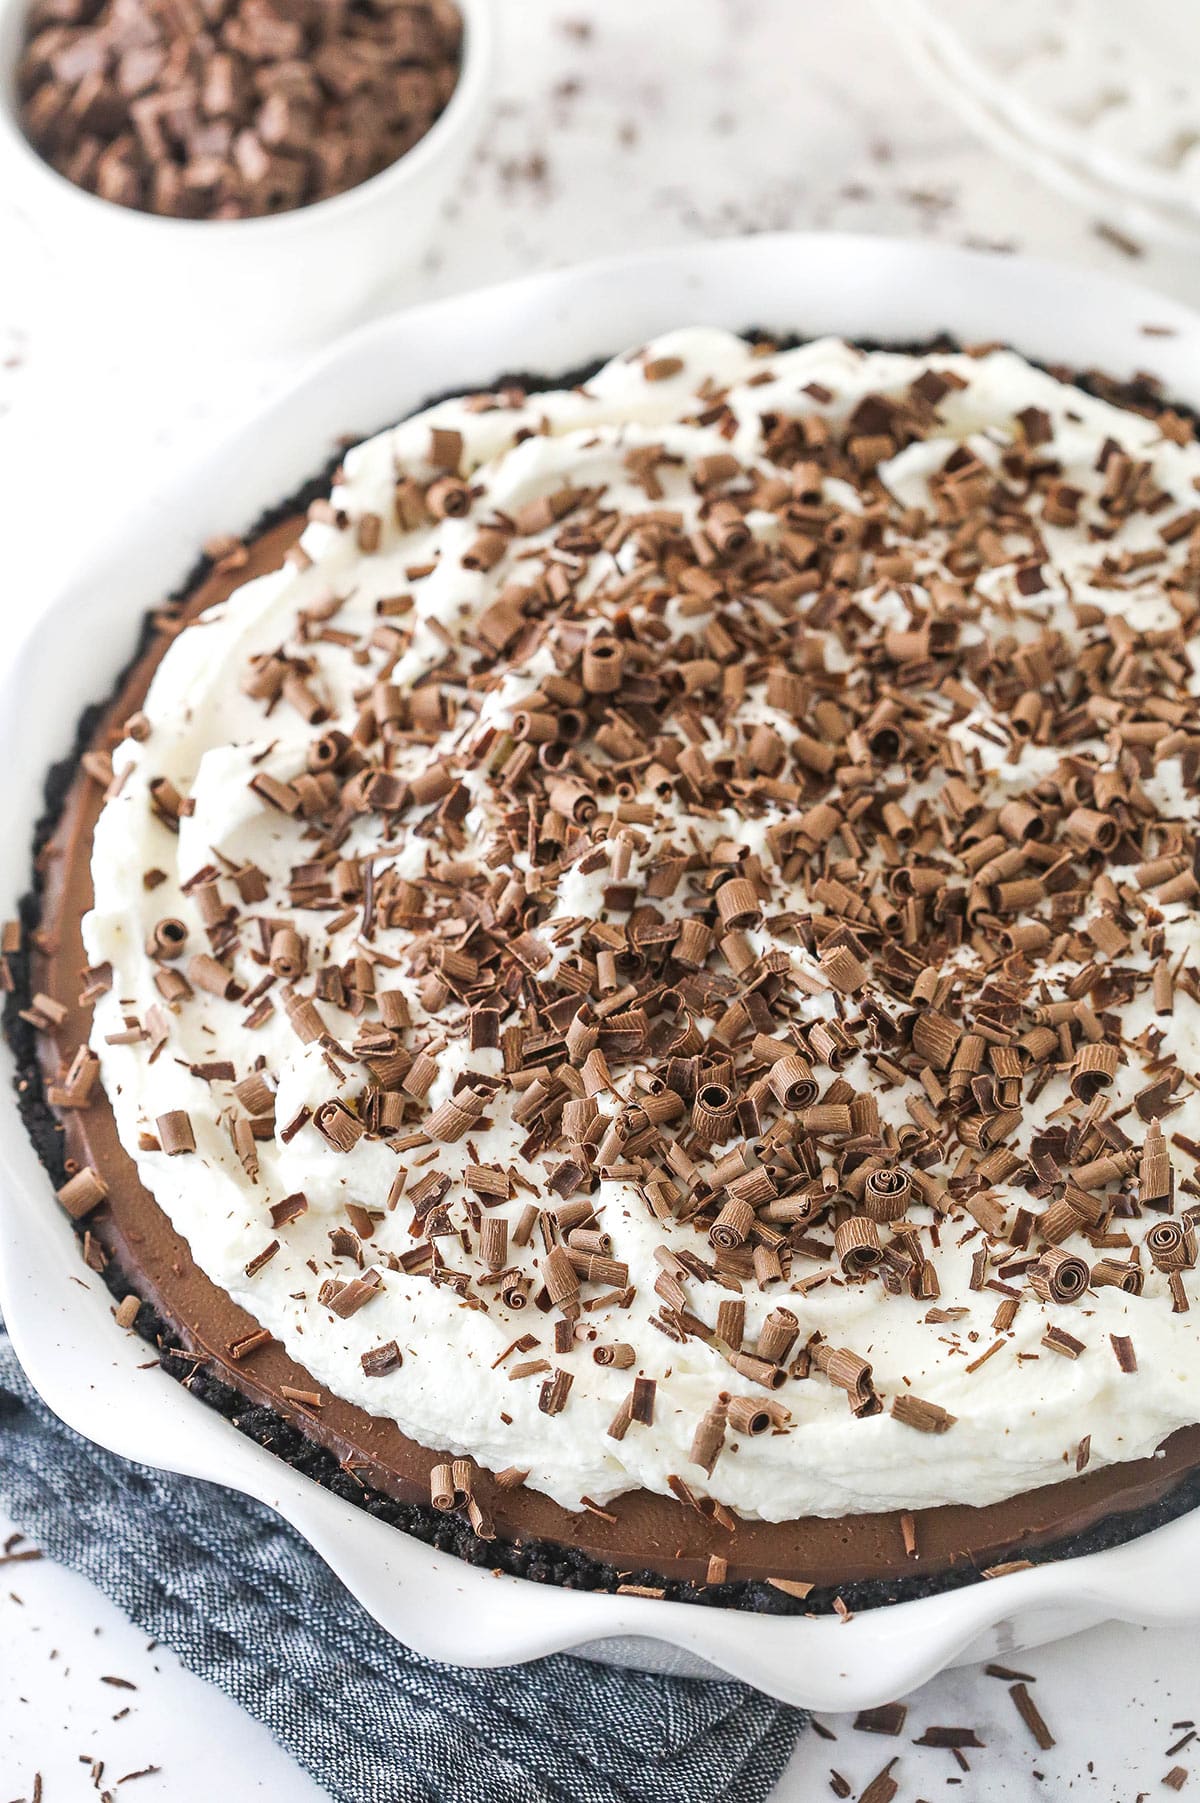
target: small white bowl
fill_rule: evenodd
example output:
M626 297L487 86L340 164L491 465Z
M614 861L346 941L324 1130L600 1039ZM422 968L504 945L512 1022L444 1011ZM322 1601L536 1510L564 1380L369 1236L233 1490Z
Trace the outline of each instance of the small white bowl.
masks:
M182 220L148 214L108 202L74 185L45 162L21 132L16 78L29 0L0 0L0 190L26 209L55 261L64 289L95 322L126 335L242 352L310 344L362 316L390 285L404 271L415 268L476 141L491 101L495 36L492 0L457 0L465 25L462 65L453 97L424 138L400 159L366 182L327 200L272 217L231 221Z

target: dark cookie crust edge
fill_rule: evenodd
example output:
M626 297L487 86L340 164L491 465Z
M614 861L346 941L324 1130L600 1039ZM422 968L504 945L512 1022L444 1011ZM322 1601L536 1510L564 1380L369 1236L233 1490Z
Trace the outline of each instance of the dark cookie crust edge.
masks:
M589 1592L616 1592L621 1585L645 1585L668 1600L775 1615L828 1614L836 1603L853 1612L944 1593L981 1580L982 1574L970 1563L937 1573L816 1588L803 1601L758 1580L706 1586L601 1564L558 1543L477 1539L466 1521L422 1505L403 1504L366 1484L271 1409L254 1404L208 1370L150 1304L143 1300L133 1328L155 1350L160 1367L249 1438L334 1495L445 1554L536 1583ZM0 1026L15 1055L17 1108L38 1156L56 1186L65 1180L62 1128L45 1097L35 1029L19 1016L33 995L31 946L42 916L40 854L54 833L79 762L107 706L103 700L83 710L70 751L46 773L42 813L33 831L31 888L21 897L22 951L9 961L13 987L5 996ZM1128 1543L1200 1506L1199 1468L1151 1506L1110 1516L1083 1533L1033 1549L1014 1548L1014 1555L1035 1566L1081 1557ZM1159 413L1166 403L1151 379L1139 377L1124 384L1101 375L1043 363L1051 374L1133 410ZM293 495L263 512L243 536L250 541L326 495L341 456L335 456ZM602 357L559 375L504 374L492 386L533 391L581 385L607 360ZM947 333L926 341L896 344L860 339L858 347L921 354L957 351L961 344ZM118 1302L138 1289L138 1281L110 1258L99 1275ZM212 559L202 555L166 604L180 606L213 569ZM113 687L114 694L148 646L159 607L146 614L134 651ZM783 337L752 329L743 335L788 349L806 341L803 335ZM462 391L452 389L426 398L414 413ZM1171 402L1172 410L1200 426L1196 410Z

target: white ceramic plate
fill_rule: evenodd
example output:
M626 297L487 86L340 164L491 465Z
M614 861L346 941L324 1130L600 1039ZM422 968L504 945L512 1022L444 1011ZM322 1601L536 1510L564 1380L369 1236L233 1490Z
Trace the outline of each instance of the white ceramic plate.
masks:
M133 648L142 612L180 582L210 534L243 529L322 464L340 433L377 430L440 389L485 385L503 370L558 372L680 324L704 323L899 341L918 340L945 329L970 342L1004 338L1036 358L1102 367L1120 376L1151 368L1175 396L1200 404L1200 317L1135 286L1031 261L862 237L765 235L592 264L413 309L348 337L152 506L129 516L106 549L90 547L87 569L68 579L0 681L0 843L7 849L0 912L8 915L26 879L26 854L45 767L68 750L78 710L105 692ZM163 1373L144 1369L145 1345L114 1328L107 1290L87 1273L3 1083L0 1105L0 1302L19 1356L42 1396L72 1427L112 1450L151 1465L209 1479L268 1502L305 1536L386 1629L427 1656L495 1666L566 1648L651 1669L733 1674L791 1702L838 1710L874 1704L910 1690L943 1666L1036 1644L1112 1616L1142 1622L1200 1617L1200 1511L1124 1548L864 1614L844 1626L835 1619L771 1618L639 1598L581 1594L494 1576L437 1553L335 1499L247 1440Z

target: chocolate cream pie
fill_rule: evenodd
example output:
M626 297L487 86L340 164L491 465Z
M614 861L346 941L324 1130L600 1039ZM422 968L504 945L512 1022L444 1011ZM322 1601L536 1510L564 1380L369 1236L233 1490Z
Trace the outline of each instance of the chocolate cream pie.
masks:
M1200 601L1200 454L1179 414L1102 399L999 348L902 354L824 340L785 350L709 330L684 330L550 393L510 388L440 403L347 453L330 492L225 553L149 626L142 652L59 780L38 871L40 925L6 943L29 1123L123 1322L158 1337L166 1361L258 1438L399 1525L486 1564L562 1582L786 1609L857 1606L1118 1538L1193 1503L1200 1449L1196 899L1197 728L1192 631Z

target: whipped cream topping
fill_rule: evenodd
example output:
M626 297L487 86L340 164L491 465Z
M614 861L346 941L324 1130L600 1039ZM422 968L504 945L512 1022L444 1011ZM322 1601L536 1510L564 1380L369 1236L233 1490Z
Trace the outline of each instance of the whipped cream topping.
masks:
M766 1520L999 1500L1097 1464L1139 1458L1200 1414L1200 1308L1189 1267L1160 1270L1146 1239L1165 1220L1186 1224L1200 1121L1193 1078L1195 999L1193 655L1181 598L1196 591L1198 449L1011 354L865 354L833 339L767 355L725 332L694 329L613 360L581 389L443 403L357 447L284 568L250 581L179 634L163 658L95 829L87 955L113 972L91 1035L123 1146L201 1268L334 1394L391 1419L418 1442L510 1471L571 1509L634 1489L692 1494ZM1066 815L1064 757L1112 775L1114 798L1079 780L1086 822L1113 850L1017 899L996 894L1032 868L988 865L986 903L946 940L923 988L921 938L935 931L933 890L871 913L844 898L881 858L894 872L960 855L940 826L951 767L972 799L962 819L977 842L1032 843L1004 807L1023 801L1057 834ZM690 1094L643 1144L648 1099L663 1090L664 1022L651 1000L648 1046L596 1034L638 1000L637 959L603 961L649 894L660 919L709 921L708 988L670 966L690 1036L676 1047L754 1103L707 1144ZM678 684L656 702L634 662L576 740L537 724L571 656L610 640L660 646L698 687L678 746L700 752L698 785L623 739L620 710L680 714ZM593 1099L592 1168L552 1188L573 1144L522 1106L557 1059L518 1045L538 994L596 1012L562 1101ZM547 1265L557 1209L583 1198L617 1272L567 1298ZM479 914L453 900L490 883L492 936L531 935L522 972L471 1026ZM303 793L315 740L385 760L391 791L330 803ZM744 1145L745 1173L769 1168L762 1230L709 1236L730 1192L694 1177ZM862 1261L835 1228L862 1213L854 1167L901 1171L902 1221L879 1222ZM554 794L551 850L503 767L515 745L583 798L575 823ZM729 619L787 619L794 692L769 678L769 655L726 643ZM971 1061L911 1054L914 1011L977 1027ZM825 1124L779 1104L766 1079L780 1050L804 1056ZM888 693L871 748L840 711L867 658ZM1162 1113L1175 1198L1148 1197L1140 1154ZM754 1364L765 1322L796 1317L774 1389ZM727 922L712 895L746 872L759 904ZM1092 1287L1060 1303L1055 1251L1083 1259ZM639 559L664 536L696 553L663 559L652 592L639 583ZM717 1329L719 1305L741 1300L740 1370ZM939 722L936 760L905 713L917 697ZM184 952L146 953L164 919L187 928ZM770 1431L750 1433L730 1396L769 1404ZM1141 866L1161 855L1177 885L1163 901ZM433 1080L406 1091L399 1073L425 1048ZM507 1223L500 1271L484 1255L482 1228ZM1113 709L1087 700L1101 645ZM402 1363L369 1375L363 1355L394 1341ZM855 796L899 811L856 831ZM693 1456L706 1418L721 1444L710 1470ZM823 846L811 810L832 799L839 813ZM338 1313L339 1285L365 1281L363 1305ZM471 1188L480 1166L502 1173L499 1195ZM443 1129L457 1096L469 1117L458 1138ZM614 1120L632 1149L596 1151ZM1133 1263L1139 1294L1100 1271ZM829 522L857 554L837 568ZM996 514L979 552L979 495ZM1119 698L1149 730L1122 732ZM274 1102L245 1103L256 1071ZM1017 1042L1048 1022L1054 1047ZM752 997L787 1004L773 1026ZM910 411L903 433L878 398ZM775 559L769 584L745 561ZM1059 1204L1052 1245L1038 1223Z

